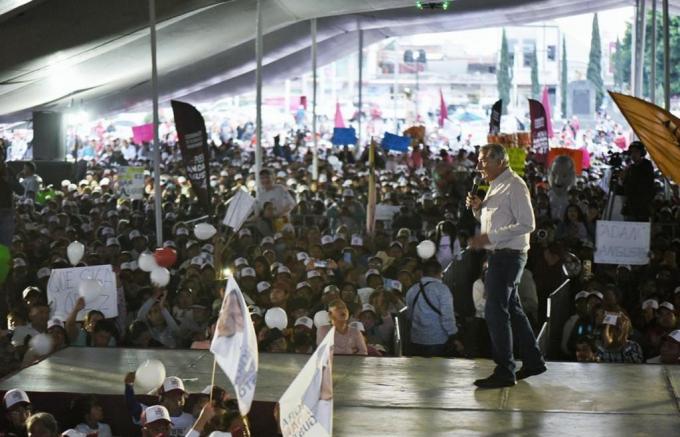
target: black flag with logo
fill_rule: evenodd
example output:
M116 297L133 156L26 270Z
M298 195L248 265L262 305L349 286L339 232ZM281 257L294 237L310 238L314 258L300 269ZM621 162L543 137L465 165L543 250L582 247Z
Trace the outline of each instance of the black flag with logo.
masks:
M502 112L502 99L497 100L492 107L491 114L490 113L489 134L491 135L498 135L501 130L501 125L500 127Z
M209 174L209 154L206 129L204 119L198 110L192 105L183 102L171 100L179 145L188 178L201 206L206 214L212 214Z

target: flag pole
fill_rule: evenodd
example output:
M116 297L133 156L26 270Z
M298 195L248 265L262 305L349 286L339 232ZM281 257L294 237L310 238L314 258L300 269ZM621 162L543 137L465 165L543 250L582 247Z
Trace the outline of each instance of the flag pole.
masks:
M160 161L161 157L158 131L159 127L158 92L157 61L156 22L156 15L155 0L149 0L149 17L151 56L151 75L152 93L153 115L153 128L154 136L153 140L154 182L154 205L156 236L157 247L162 247L163 241L162 209L161 202L160 171Z
M209 401L212 402L213 398L214 387L216 370L216 359L214 353L213 356L213 363L212 370L210 395Z

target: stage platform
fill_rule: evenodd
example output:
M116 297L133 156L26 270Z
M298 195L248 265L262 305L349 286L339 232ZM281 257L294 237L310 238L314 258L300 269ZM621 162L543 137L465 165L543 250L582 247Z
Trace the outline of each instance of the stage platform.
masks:
M680 366L604 364L548 363L548 373L520 382L513 388L490 390L476 390L472 383L477 378L487 376L494 366L489 360L340 357L334 361L334 436L550 435L573 436L663 436L680 435ZM93 393L104 395L122 395L124 373L136 370L139 363L151 357L163 361L169 374L184 378L189 391L198 392L211 382L212 356L208 351L67 348L38 364L0 381L0 391L21 387L28 392ZM260 368L255 399L271 406L280 397L306 360L308 356L288 354L266 354L260 356ZM216 383L224 387L230 387L219 367ZM261 423L274 421L268 417L263 417Z

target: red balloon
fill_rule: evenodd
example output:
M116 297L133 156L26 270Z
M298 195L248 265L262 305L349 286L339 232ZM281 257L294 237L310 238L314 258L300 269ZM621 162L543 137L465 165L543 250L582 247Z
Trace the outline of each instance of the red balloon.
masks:
M155 250L154 255L155 260L158 265L162 267L169 268L173 266L177 260L177 254L175 250L169 247L164 248L159 248Z

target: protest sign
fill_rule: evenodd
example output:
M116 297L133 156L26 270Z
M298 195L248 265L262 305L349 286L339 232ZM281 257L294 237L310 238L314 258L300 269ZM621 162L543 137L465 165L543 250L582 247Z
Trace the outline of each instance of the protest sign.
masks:
M144 195L144 167L120 167L118 179L118 186L120 195L122 198L137 199L142 199Z
M645 265L649 263L649 258L651 227L649 222L639 222L605 221L597 221L596 230L596 250L594 256L595 263L606 264L614 264Z
M89 279L99 282L100 286L97 295L86 299L85 308L78 313L77 320L82 321L87 313L92 310L97 310L102 312L106 318L114 318L118 316L118 303L116 278L111 265L98 265L94 266L59 269L52 269L47 288L47 296L52 315L59 318L64 319L71 313L80 295L79 289L81 281Z
M223 220L223 224L232 228L234 232L238 231L246 220L250 215L255 205L255 199L243 190L237 190L236 192L228 202L228 207Z

